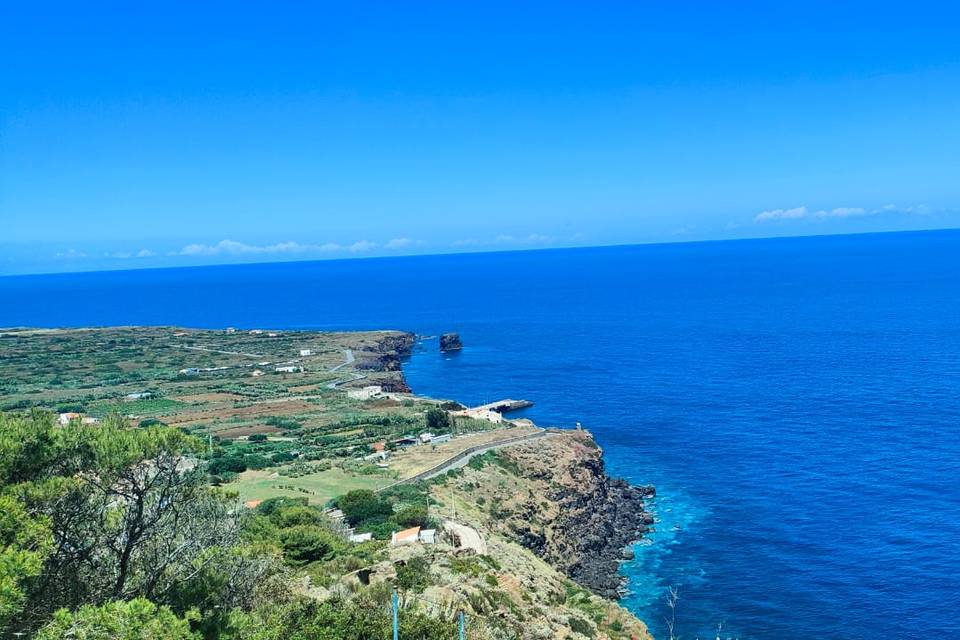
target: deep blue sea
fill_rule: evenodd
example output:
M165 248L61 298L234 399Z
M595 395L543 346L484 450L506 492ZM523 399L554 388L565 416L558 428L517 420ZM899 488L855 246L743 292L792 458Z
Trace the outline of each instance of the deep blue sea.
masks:
M853 236L741 241L0 278L0 325L72 326L146 324L323 329L397 328L425 334L459 330L467 348L457 355L440 355L431 341L406 364L407 377L416 392L474 403L511 396L535 401L528 415L543 425L571 426L578 420L595 433L606 454L608 469L635 482L657 484L657 532L637 548L637 561L623 567L632 591L624 602L664 638L665 588L678 586L677 626L683 638L713 638L722 622L722 638L793 639L960 638L960 231Z

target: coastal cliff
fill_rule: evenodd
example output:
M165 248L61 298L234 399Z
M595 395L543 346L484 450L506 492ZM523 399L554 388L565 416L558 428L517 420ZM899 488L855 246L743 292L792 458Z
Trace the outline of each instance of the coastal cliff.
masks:
M552 431L527 443L508 446L476 456L463 468L437 480L431 492L441 512L455 511L457 521L474 526L496 550L496 557L511 569L524 590L529 593L546 593L546 602L537 604L549 613L537 621L541 629L557 631L569 623L570 610L595 608L596 615L586 618L594 629L585 636L649 638L645 625L617 604L625 579L617 572L627 546L642 536L654 519L644 508L644 500L654 494L653 487L635 487L607 476L601 450L587 431ZM564 623L554 628L557 619ZM558 609L551 617L550 608ZM555 637L546 632L542 637Z
M499 520L498 529L509 532L545 560L582 585L607 598L618 598L625 579L617 572L626 548L640 537L653 522L653 516L644 510L644 499L654 495L653 487L634 487L620 479L612 479L606 473L601 450L586 431L566 431L539 442L504 449L500 453L507 465L515 466L518 475L531 485L531 491L502 496L501 509L506 517Z
M403 393L409 393L411 390L404 377L401 364L403 358L408 357L411 353L416 340L414 334L405 332L384 332L373 340L365 340L354 349L357 369L381 375L374 375L372 381L380 385L385 391Z
M569 577L603 597L618 599L624 580L618 570L625 548L640 537L653 522L653 516L644 509L644 500L654 494L653 487L634 487L622 480L610 478L606 473L601 450L587 431L559 431L534 442L504 448L496 453L496 466L513 477L511 482L494 481L477 490L487 493L485 501L495 505L486 523L490 529L513 538Z

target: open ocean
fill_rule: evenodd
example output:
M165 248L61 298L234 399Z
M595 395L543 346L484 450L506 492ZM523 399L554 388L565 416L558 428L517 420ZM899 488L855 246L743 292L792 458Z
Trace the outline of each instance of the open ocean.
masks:
M678 586L677 628L684 639L713 638L720 622L723 638L791 639L960 638L960 231L865 235L95 273L0 278L0 326L74 326L150 324L214 327L330 329L398 328L427 335L459 330L467 348L455 355L441 355L432 340L405 365L408 381L417 393L475 403L506 397L531 399L537 404L525 413L543 425L573 426L580 419L605 449L609 472L659 487L657 532L637 547L637 559L623 567L632 591L623 602L664 638L665 588Z

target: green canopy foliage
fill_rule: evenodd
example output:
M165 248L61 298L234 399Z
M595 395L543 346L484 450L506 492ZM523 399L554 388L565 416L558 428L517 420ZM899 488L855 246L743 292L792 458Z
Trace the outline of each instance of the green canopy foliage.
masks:
M110 602L100 606L84 605L75 612L63 609L56 612L51 622L41 629L35 640L60 640L64 638L75 638L81 640L199 640L200 636L191 631L189 620L179 617L167 607L159 607L145 598L139 598L126 602Z

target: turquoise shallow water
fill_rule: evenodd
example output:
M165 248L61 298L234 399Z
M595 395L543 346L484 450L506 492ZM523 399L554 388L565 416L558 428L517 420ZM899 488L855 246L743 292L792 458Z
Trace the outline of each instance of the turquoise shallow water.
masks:
M722 621L723 637L770 638L816 637L845 639L953 637L960 629L960 234L956 231L730 242L52 276L0 278L0 325L78 326L120 324L177 324L202 327L397 328L428 334L457 330L467 346L459 355L440 355L431 341L405 365L410 383L419 392L477 403L502 397L525 397L537 402L527 413L541 424L572 426L577 419L596 433L612 473L659 487L657 531L637 547L637 560L622 567L632 590L624 601L662 637L665 587L679 586L678 626L684 638L712 638Z

